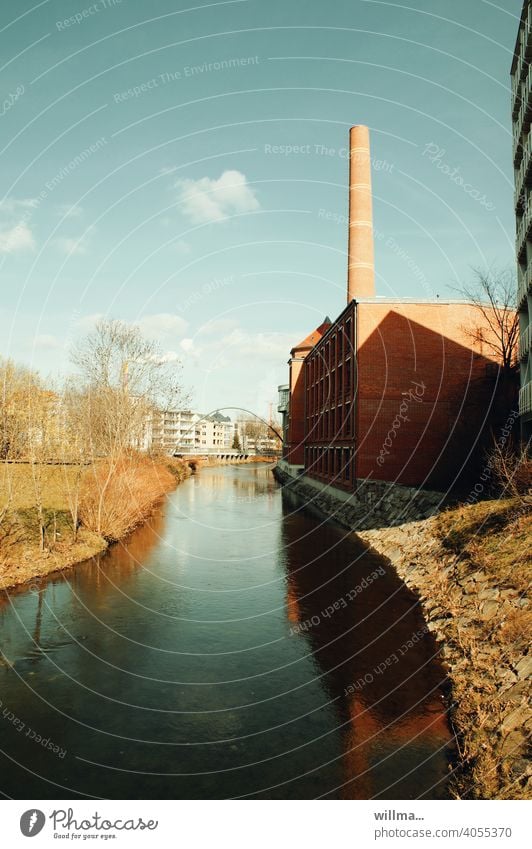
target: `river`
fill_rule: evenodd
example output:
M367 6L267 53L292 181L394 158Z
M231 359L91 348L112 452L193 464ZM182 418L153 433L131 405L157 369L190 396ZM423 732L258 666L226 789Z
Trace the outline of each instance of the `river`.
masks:
M3 594L0 603L0 707L1 791L12 798L182 798L383 799L446 798L452 743L444 706L444 675L415 598L390 568L340 528L326 524L290 500L275 481L268 465L209 467L181 484L151 521L102 556L40 582L37 588Z

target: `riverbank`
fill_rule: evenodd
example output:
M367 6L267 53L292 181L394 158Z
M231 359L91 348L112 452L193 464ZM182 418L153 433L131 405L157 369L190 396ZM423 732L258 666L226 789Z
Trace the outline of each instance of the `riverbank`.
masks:
M105 463L89 466L82 470L60 464L48 465L37 470L27 463L3 467L0 489L0 589L7 589L39 579L60 570L74 566L106 550L111 543L122 539L149 516L167 493L192 472L188 464L167 459L138 463L123 461L113 469L111 481L106 484L103 514L98 525L96 514L102 488L102 478L106 478L108 470Z
M183 459L163 455L141 460L128 469L114 470L112 483L106 498L110 503L103 532L98 533L96 519L98 492L101 488L96 467L88 467L83 473L86 482L85 491L81 491L78 469L60 464L46 466L46 472L38 477L43 490L43 510L47 536L45 549L41 550L35 504L35 480L30 464L14 464L10 467L3 466L0 479L0 591L22 585L83 562L106 550L112 544L121 540L152 514L164 497L184 480L202 468L230 462L192 457ZM72 505L76 487L80 487L80 505L77 532L73 530ZM231 461L235 463L272 462L263 458L249 458Z
M361 531L357 535L374 549L388 558L407 586L418 592L427 624L439 643L452 687L450 715L457 737L460 761L452 782L454 794L460 798L493 799L532 798L532 763L530 759L530 735L532 731L531 683L532 657L529 651L532 622L530 600L532 520L529 506L514 498L452 508L426 520L410 522L394 528Z
M529 651L532 623L529 593L532 574L532 504L522 499L493 500L438 511L433 494L417 493L412 499L404 487L387 486L386 492L374 492L366 487L352 497L329 487L316 489L308 478L293 478L277 466L275 476L309 508L353 531L365 544L387 558L408 587L418 593L427 625L439 644L452 692L448 711L457 738L459 762L453 774L452 789L456 798L509 799L532 798L532 763L530 759L532 655ZM384 503L376 510L376 495Z

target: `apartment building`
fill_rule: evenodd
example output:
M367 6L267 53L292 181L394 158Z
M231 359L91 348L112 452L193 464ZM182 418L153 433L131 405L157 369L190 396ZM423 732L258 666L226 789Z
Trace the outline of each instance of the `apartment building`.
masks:
M530 0L524 1L511 70L513 142L513 159L515 178L515 196L517 276L517 307L519 312L520 332L519 353L521 386L519 398L519 408L521 419L521 434L524 441L528 441L532 435L532 251L532 68L529 64L532 58L532 8Z
M152 415L146 429L144 448L150 450L161 450L167 452L190 453L199 452L222 451L232 448L234 426L230 419L218 413L203 417L200 413L188 410L168 410L157 412Z

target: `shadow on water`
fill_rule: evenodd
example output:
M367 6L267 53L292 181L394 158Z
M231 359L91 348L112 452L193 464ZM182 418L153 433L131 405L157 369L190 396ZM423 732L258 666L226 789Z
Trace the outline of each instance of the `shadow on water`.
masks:
M443 673L414 597L383 562L338 528L324 524L287 498L264 465L209 468L184 482L150 521L104 555L38 582L37 590L3 593L0 608L0 791L14 798L294 798L444 798L450 740L442 698Z
M343 798L364 799L382 796L386 798L446 797L446 767L451 739L444 703L445 674L437 658L437 647L424 622L417 600L385 560L370 552L350 534L309 514L291 494L284 492L283 497L284 514L283 535L287 554L288 610L293 629L307 639L327 690L337 710L343 741L343 784L340 791Z

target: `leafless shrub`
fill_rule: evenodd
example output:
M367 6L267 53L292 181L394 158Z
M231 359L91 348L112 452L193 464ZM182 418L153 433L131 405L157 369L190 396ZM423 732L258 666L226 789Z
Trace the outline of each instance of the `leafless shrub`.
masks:
M516 497L532 503L532 459L526 447L514 449L510 446L495 442L494 446L489 455L489 463L496 483L506 497Z
M175 486L175 477L166 466L153 464L150 460L137 455L125 456L112 461L104 460L97 463L85 473L82 480L79 510L80 518L85 527L100 534L109 541L118 540L148 517L152 510L154 504ZM108 474L112 465L112 475Z

